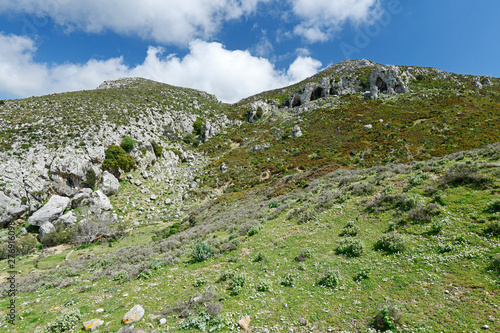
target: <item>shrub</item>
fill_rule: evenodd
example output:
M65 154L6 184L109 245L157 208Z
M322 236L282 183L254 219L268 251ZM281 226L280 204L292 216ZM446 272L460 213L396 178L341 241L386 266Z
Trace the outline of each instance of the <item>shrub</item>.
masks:
M258 233L262 228L262 226L258 224L253 226L249 229L248 234L250 236L252 236Z
M199 287L205 285L207 282L208 281L204 278L199 278L197 279L196 279L193 285L195 287Z
M194 262L200 262L204 261L210 257L213 253L213 247L209 245L202 242L198 242L195 246L191 255L193 259Z
M401 314L398 306L394 304L385 304L380 308L375 320L377 328L383 331L390 330L397 330L398 326L400 326L401 322Z
M87 169L85 181L82 182L83 187L94 188L96 184L97 177L93 168Z
M453 245L448 243L449 244L441 245L439 246L438 251L440 253L444 253L451 252L453 249Z
M117 223L110 213L103 213L98 215L94 214L89 215L86 219L82 220L71 228L71 241L77 245L84 244L89 244L100 240L111 239L115 238L123 234L125 225Z
M129 279L129 273L125 270L121 270L113 275L113 280L118 282L121 283Z
M362 254L364 253L364 246L363 244L360 240L350 237L342 239L341 240L336 250L336 254L341 254L345 255L349 257L358 257Z
M206 305L205 310L211 317L215 317L219 315L223 308L222 304L218 302L210 302L210 303Z
M324 287L329 288L333 288L339 287L342 281L342 278L339 271L338 270L328 269L320 278L320 279L317 284Z
M231 287L231 295L235 296L240 294L246 281L246 276L243 274L234 274L233 278L232 276Z
M263 115L263 111L262 107L258 106L260 107L257 107L256 116L257 119L260 119Z
M151 143L153 148L154 153L157 158L160 158L162 155L163 151L163 147L156 143L157 142L152 141Z
M492 201L487 204L486 212L491 213L489 214L494 214L500 212L500 200L497 199Z
M340 236L356 236L359 232L359 227L356 226L353 221L349 221L343 228L340 234Z
M353 195L360 196L364 196L372 194L375 190L375 188L371 183L367 182L361 182L349 186L348 188L351 192Z
M70 241L74 235L71 229L65 229L63 225L62 224L58 224L55 228L55 230L43 236L40 240L43 245L48 246L55 246L57 245L66 243Z
M424 181L428 179L429 177L428 173L421 173L413 175L407 178L410 186L414 186L421 185Z
M369 275L372 269L365 267L359 270L354 277L353 280L357 282L367 279L369 279Z
M133 149L136 142L132 138L128 137L123 137L120 145L123 150L128 153Z
M296 272L288 272L284 274L284 275L281 282L281 285L291 287L293 287L297 280L298 276Z
M496 222L492 222L484 231L485 235L495 237L500 236L500 221L494 221Z
M114 145L110 145L107 149L105 156L105 160L103 161L102 166L116 175L117 173L117 169L119 168L127 172L128 172L134 167L135 163L134 158L130 155L126 153L126 152L122 147Z
M80 323L81 317L80 311L78 309L74 309L68 311L62 315L57 318L54 322L47 324L44 328L43 333L58 333L67 332L75 330Z
M254 262L265 262L267 261L267 257L261 252L259 252L254 260Z
M202 128L203 124L203 120L201 118L197 118L195 122L193 124L193 132L194 134L199 136L201 133Z
M256 290L260 292L266 292L270 290L271 288L271 283L269 280L265 279L260 279L256 286Z
M23 255L28 253L37 248L38 243L36 239L33 235L27 235L22 237L16 238L13 244L15 253L16 256ZM9 243L3 242L0 246L0 259L5 259L9 257Z
M396 233L387 233L389 234L384 234L380 236L374 246L376 250L383 250L390 253L403 252L405 247L404 244L404 240L402 236Z
M498 273L500 273L500 253L499 255L498 253L494 255L490 264L490 269Z
M448 169L445 175L442 179L440 183L442 185L467 185L480 186L485 185L491 181L491 180L478 173L477 167L471 165L463 164L455 164Z
M419 223L426 223L431 221L434 216L439 214L440 210L438 205L434 203L430 203L425 206L420 205L413 209L408 213L408 218L413 221Z
M183 138L183 141L187 144L191 145L195 147L197 147L200 143L199 139L192 134L187 133Z
M295 258L294 260L299 262L303 262L306 260L311 258L312 256L312 250L309 248L302 248L300 252Z

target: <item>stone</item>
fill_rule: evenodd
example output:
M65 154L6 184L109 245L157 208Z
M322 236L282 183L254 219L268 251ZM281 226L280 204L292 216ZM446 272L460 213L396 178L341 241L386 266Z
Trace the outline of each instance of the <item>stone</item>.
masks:
M27 234L28 233L26 228L21 228L21 236L23 236Z
M46 235L54 231L55 229L54 225L50 222L46 222L40 226L39 231L39 238L41 239Z
M373 125L372 127L372 124L368 124L363 127L365 129L372 129Z
M92 164L87 156L77 154L75 151L69 150L66 154L60 157L56 156L51 164L49 172L53 183L53 187L57 194L70 197L77 193L83 186L82 182L86 179L88 171L92 169Z
M150 200L154 201L155 200L157 199L157 195L153 194L150 196Z
M42 208L36 211L33 215L29 217L28 222L30 225L39 226L43 225L46 222L51 222L57 220L66 209L69 205L71 201L68 197L58 196L60 195L53 195L50 199Z
M483 324L482 329L484 329L486 330L490 328L489 325L484 325Z
M102 179L99 188L106 196L110 196L115 194L119 191L120 187L120 185L118 179L112 174L107 171L103 171L105 172L102 175Z
M224 173L228 171L228 167L224 164L226 163L222 163L220 167L220 168L221 173Z
M87 149L87 153L92 163L98 164L103 162L105 158L105 147L101 146L88 146Z
M100 319L95 318L88 321L83 322L83 329L86 331L93 331L99 327L100 326L104 324L104 321Z
M98 314L105 312L104 311L104 309L102 308L100 308L96 310L95 313Z
M165 200L165 205L169 205L172 204L172 200L168 198Z
M114 208L110 202L108 197L100 190L97 191L93 192L90 198L90 211L94 213L99 214L103 211L110 211Z
M242 317L238 322L239 327L243 329L245 331L249 331L251 319L251 317L247 315L247 316Z
M303 134L300 127L297 125L295 125L291 130L291 135L290 135L292 139L298 138L302 136Z
M142 185L142 181L138 180L137 180L133 183L137 186L141 186Z
M123 318L122 322L125 324L130 324L139 320L142 318L145 312L142 306L140 305L136 305L128 312L127 312Z
M300 318L299 323L301 326L307 326L309 324L308 320L304 318Z
M145 179L148 179L149 177L149 176L146 170L144 170L141 172L141 176Z
M133 175L131 174L127 174L126 178L129 180L133 180Z
M160 325L165 325L167 321L165 318L161 318L159 321Z
M71 211L67 213L58 218L54 223L54 225L60 224L61 223L65 225L66 226L70 226L75 224L76 222L77 224L77 218L73 213L72 211Z
M71 201L71 206L73 209L78 207L82 207L90 204L90 197L93 191L91 189L87 188L82 188L78 193L74 195Z
M15 220L28 210L28 208L26 205L22 205L21 201L17 199L11 198L4 194L4 192L0 191L0 226L11 222Z

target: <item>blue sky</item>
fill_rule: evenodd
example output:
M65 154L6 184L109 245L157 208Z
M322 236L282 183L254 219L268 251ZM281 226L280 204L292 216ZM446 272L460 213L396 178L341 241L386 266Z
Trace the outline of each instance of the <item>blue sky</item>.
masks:
M175 85L195 88L212 93L225 102L233 102L259 92L295 83L339 61L364 58L384 64L427 66L457 73L500 77L499 55L500 51L500 1L492 0L286 0L141 0L0 0L0 99L19 98L74 90L93 89L106 79L133 76L139 76Z

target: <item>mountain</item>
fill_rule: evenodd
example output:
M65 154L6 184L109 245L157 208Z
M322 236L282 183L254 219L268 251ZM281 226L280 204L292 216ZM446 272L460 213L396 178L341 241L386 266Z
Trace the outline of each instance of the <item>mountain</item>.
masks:
M379 65L364 59L340 62L295 85L254 95L231 105L219 102L214 95L138 78L111 79L92 90L0 102L0 223L6 227L0 233L3 301L0 328L14 332L64 332L83 328L108 332L225 331L241 329L258 332L403 330L414 331L469 331L499 328L498 281L500 270L499 237L500 81L496 78L453 74L430 68ZM14 268L17 286L15 326L9 324L9 280ZM8 261L11 248L16 248L16 265Z

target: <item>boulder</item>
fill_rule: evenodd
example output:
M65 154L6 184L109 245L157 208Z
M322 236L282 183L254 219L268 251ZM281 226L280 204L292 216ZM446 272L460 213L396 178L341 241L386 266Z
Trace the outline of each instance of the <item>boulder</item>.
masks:
M365 125L363 128L366 129L372 129L373 126L370 124Z
M297 125L295 125L291 130L291 135L290 135L292 139L298 138L302 136L303 134L300 127Z
M131 310L127 312L123 318L122 322L125 324L130 324L139 320L142 318L145 312L142 306L140 305L135 305Z
M83 329L86 331L93 331L99 327L100 326L104 324L104 321L100 319L96 318L88 321L83 322Z
M105 157L105 148L102 146L97 146L95 147L87 147L87 153L92 163L101 163L104 161Z
M69 212L63 215L57 219L54 223L54 225L57 225L61 223L65 225L65 226L69 226L73 225L77 222L77 218L73 213L72 211Z
M115 194L119 191L120 187L120 185L118 179L113 175L107 171L104 171L103 175L102 176L102 180L100 185L99 188L105 195L110 196Z
M6 195L0 190L0 226L7 224L19 218L22 214L28 210L28 208L26 205L22 205L22 202L19 200L11 198Z
M94 213L99 214L103 211L110 211L114 208L110 202L108 197L100 190L93 192L91 196L90 197L90 211Z
M68 197L58 196L60 195L53 195L50 199L42 208L38 210L28 219L28 224L36 226L42 226L46 222L51 222L57 220L68 207L71 201Z
M90 197L93 192L92 190L88 188L83 188L85 189L81 189L72 199L71 202L71 206L73 209L78 207L82 207L90 204Z
M165 205L169 205L173 203L172 202L171 199L167 198L165 201Z
M220 167L220 172L223 173L227 172L228 170L228 168L223 162Z
M249 331L251 318L250 316L244 316L238 321L238 325L246 332L247 331Z
M46 235L54 231L55 230L55 226L50 222L46 222L40 226L39 231L39 238L41 239Z

